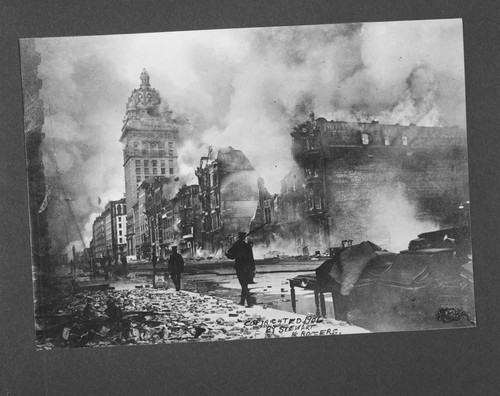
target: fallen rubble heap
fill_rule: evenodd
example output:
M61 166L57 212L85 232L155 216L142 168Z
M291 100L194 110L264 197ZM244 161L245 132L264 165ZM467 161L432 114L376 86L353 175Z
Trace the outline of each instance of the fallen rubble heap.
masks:
M37 331L37 346L39 350L73 347L98 347L114 345L148 344L264 338L265 337L276 337L276 334L266 334L267 329L258 324L265 322L266 318L231 301L215 297L186 292L173 292L160 289L138 288L127 290L96 290L67 295L60 303L56 312L37 315L36 325ZM315 326L319 334L331 334L319 331L332 326L325 320ZM335 321L335 326L339 328L339 323Z

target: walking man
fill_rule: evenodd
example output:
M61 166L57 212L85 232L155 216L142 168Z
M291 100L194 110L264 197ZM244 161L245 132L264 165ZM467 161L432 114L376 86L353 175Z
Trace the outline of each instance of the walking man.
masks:
M241 294L240 305L245 305L245 300L250 308L255 302L254 298L251 297L248 285L253 282L253 278L255 270L255 262L253 256L252 248L249 243L245 242L246 234L245 232L238 232L238 239L225 254L230 259L234 259L235 263L234 267L236 271L237 277L242 289Z
M183 258L181 254L177 253L177 247L173 245L172 249L172 253L169 258L168 263L168 270L170 273L173 282L176 288L176 291L180 291L181 283L181 274L184 269L184 262Z

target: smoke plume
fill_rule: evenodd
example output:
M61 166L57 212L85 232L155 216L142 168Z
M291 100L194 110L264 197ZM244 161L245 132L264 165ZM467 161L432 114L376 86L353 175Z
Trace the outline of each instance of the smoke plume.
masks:
M179 173L181 183L197 183L194 170L210 145L215 149L230 146L242 150L263 178L272 194L279 191L279 182L293 165L290 132L294 125L303 121L309 112L329 120L368 121L376 119L381 123L413 123L426 126L465 125L464 67L461 22L457 20L307 26L153 34L36 39L37 51L41 53L40 78L44 81L41 93L45 106L44 147L47 178L54 186L54 203L69 198L74 216L66 212L67 223L51 221L51 235L62 247L79 238L71 222L75 223L88 240L91 215L102 211L106 202L124 197L123 157L119 140L127 99L133 89L138 88L140 71L146 67L151 77L151 85L160 91L164 106L180 124Z

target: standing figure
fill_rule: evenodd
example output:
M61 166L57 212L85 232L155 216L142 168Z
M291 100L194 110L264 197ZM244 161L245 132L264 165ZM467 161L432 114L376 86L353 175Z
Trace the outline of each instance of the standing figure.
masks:
M235 263L234 267L236 271L237 277L242 289L241 294L240 305L244 305L246 300L248 307L253 306L255 302L250 293L248 286L253 280L255 269L255 263L251 245L245 241L246 236L246 232L238 232L238 239L225 254L230 259L234 259Z
M122 254L121 258L122 268L125 273L127 270L127 258L126 254Z
M181 281L181 274L184 269L184 262L183 258L181 254L177 253L177 247L173 245L172 249L172 253L169 258L168 263L168 270L170 273L173 282L176 288L176 291L180 291Z
M156 268L157 260L156 251L154 250L153 249L151 261L153 266L153 270L155 274L156 272Z
M111 269L111 261L112 261L111 257L108 252L107 254L104 261L104 270L105 280L109 280L109 277Z

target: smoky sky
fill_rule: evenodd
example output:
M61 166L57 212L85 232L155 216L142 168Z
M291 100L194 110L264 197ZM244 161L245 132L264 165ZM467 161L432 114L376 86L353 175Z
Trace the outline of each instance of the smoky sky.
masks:
M150 73L150 84L160 92L163 107L170 109L180 128L179 165L181 180L186 183L197 183L194 170L210 145L215 149L230 146L243 151L265 181L270 193L279 192L280 181L293 165L290 132L294 125L304 120L310 112L329 120L410 124L429 126L465 126L465 94L462 26L460 20L425 21L239 29L130 35L76 37L36 39L36 47L41 56L39 75L43 82L41 96L44 102L45 124L44 157L48 182L54 184L53 200L70 199L77 223L89 242L92 222L107 201L123 198L124 191L123 156L119 141L127 100L132 90L139 87L141 70L145 68ZM73 230L67 239L79 239ZM55 224L52 236L59 234Z

